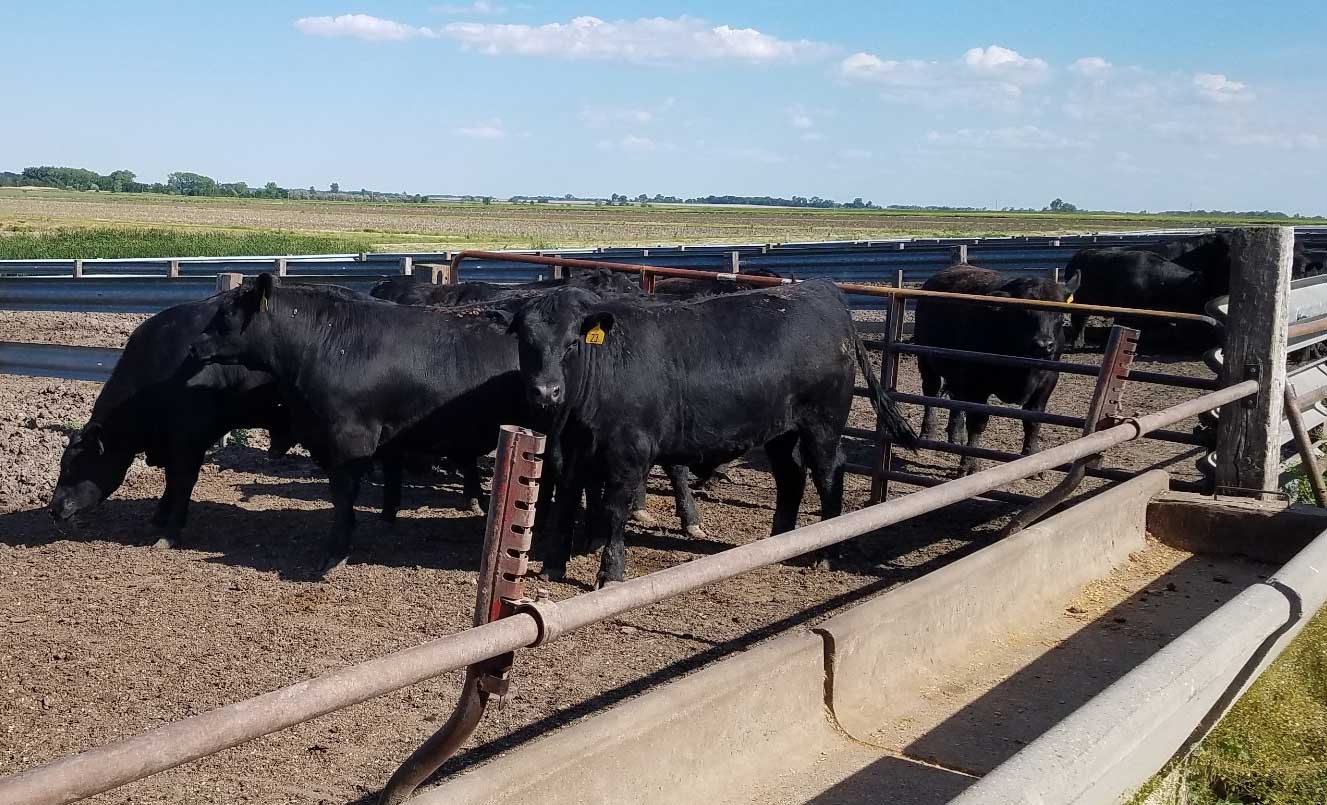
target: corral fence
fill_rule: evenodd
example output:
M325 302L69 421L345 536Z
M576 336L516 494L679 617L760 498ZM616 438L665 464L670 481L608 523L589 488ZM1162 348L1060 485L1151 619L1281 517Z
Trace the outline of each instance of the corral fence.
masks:
M490 521L474 628L217 709L0 779L0 802L24 805L73 802L456 669L467 668L467 693L453 718L400 769L384 793L384 803L403 802L458 744L488 695L501 695L508 683L510 653L543 645L565 633L765 565L785 561L974 497L995 494L1001 487L1050 469L1090 467L1106 449L1154 434L1205 412L1219 410L1217 484L1261 497L1275 488L1278 435L1286 394L1285 357L1288 291L1293 234L1285 229L1259 229L1237 233L1223 376L1209 388L1184 385L1204 392L1201 396L1147 415L1123 416L1116 408L1121 381L1128 375L1130 337L1121 329L1113 336L1105 370L1085 366L1058 370L1097 374L1097 393L1087 418L1053 422L1093 430L1081 438L895 499L881 501L854 512L558 602L520 597L518 582L525 572L528 529L536 496L538 439L528 432L504 430ZM903 353L892 333L901 328L903 303L923 291L847 284L844 291L885 298L892 318L881 344L883 374ZM997 303L1056 310L1167 318L1166 314L1000 298ZM626 270L716 280L714 274L636 266ZM949 294L928 294L950 304L981 304L983 299ZM957 352L948 356L994 364L1003 356ZM754 285L783 284L780 279L734 276L729 281ZM905 398L900 399L943 405L939 398ZM887 472L871 468L877 482L890 480ZM455 261L485 258L481 254L453 256ZM1157 374L1147 382L1171 382L1173 378ZM880 443L886 459L890 445ZM1156 757L1156 768L1169 758Z

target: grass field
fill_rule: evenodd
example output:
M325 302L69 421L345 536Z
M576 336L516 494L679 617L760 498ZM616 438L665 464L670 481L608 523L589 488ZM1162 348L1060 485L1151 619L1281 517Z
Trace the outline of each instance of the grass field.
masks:
M837 210L698 206L598 207L586 204L422 204L214 198L0 189L0 240L7 234L108 227L240 232L271 231L353 239L375 249L494 248L548 248L611 245L646 245L860 239L908 236L979 236L1086 232L1252 223L1250 219L1167 217L1155 215Z
M371 249L371 243L362 237L262 230L236 230L178 229L123 226L103 227L54 228L42 231L15 232L0 236L0 259L28 259L117 258L354 253Z

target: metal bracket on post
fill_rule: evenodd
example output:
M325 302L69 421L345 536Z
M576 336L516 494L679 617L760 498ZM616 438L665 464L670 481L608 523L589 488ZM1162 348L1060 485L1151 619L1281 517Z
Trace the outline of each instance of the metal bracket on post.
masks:
M1110 331L1101 369L1085 421L1082 436L1088 436L1103 426L1110 426L1120 421L1122 413L1122 396L1138 348L1139 330L1114 325ZM1098 454L1074 461L1065 477L1045 495L1031 503L1018 513L1000 532L1001 538L1017 533L1033 523L1062 502L1082 483L1088 468L1099 464L1102 457Z
M447 284L455 284L460 282L460 264L462 260L462 252L457 251L450 259L450 268L449 275L447 279Z
M532 536L546 437L526 429L503 425L498 443L484 546L479 570L474 622L476 627L513 614L520 606L529 603L524 594L524 582ZM507 695L515 654L509 652L468 667L460 699L446 723L402 763L383 789L379 805L396 805L411 797L416 789L459 749L479 724L490 697Z
M1245 364L1243 380L1260 380L1262 376L1261 366L1257 363L1251 362ZM1241 401L1241 406L1247 410L1253 410L1257 408L1257 396L1250 396Z

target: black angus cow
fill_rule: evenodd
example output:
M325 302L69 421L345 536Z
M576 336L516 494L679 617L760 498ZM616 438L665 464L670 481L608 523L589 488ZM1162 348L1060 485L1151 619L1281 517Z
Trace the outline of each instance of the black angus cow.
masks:
M335 513L322 564L323 573L344 564L351 550L355 516L354 507L361 480L376 457L391 467L412 453L443 456L468 465L495 448L500 425L527 422L525 400L518 369L515 339L498 331L479 308L449 310L403 306L345 297L318 286L280 286L270 274L262 274L252 286L223 294L216 315L193 345L193 355L207 363L238 364L270 374L281 388L295 435L329 476Z
M1170 261L1158 254L1146 251L1105 249L1087 249L1077 252L1069 261L1066 271L1069 275L1079 277L1082 282L1073 299L1076 303L1193 313L1202 313L1207 300L1213 297L1211 274ZM1074 349L1085 346L1085 334L1088 314L1072 314L1069 340ZM1129 323L1139 325L1145 332L1156 328L1156 320L1143 318Z
M626 575L623 528L632 500L650 467L656 464L713 468L763 444L778 490L772 534L794 528L808 469L822 501L822 519L839 515L842 503L843 457L839 444L853 396L857 368L861 368L873 393L873 404L894 439L911 444L916 435L879 386L840 292L831 282L819 281L670 304L621 299L602 300L578 289L561 289L524 304L509 325L519 338L521 375L536 406L556 412L563 463L556 496L577 483L603 486L602 505L592 514L596 532L605 542L598 584L622 581ZM565 573L570 541L562 537L545 558L544 572L554 579Z
M272 454L281 455L292 445L287 411L280 403L279 392L270 375L237 366L202 366L188 357L189 347L218 312L221 299L215 298L173 306L150 317L132 333L110 377L99 393L87 425L71 441L61 457L59 477L48 511L61 521L102 502L120 486L135 456L143 452L149 465L165 468L166 486L151 521L160 548L176 542L185 524L190 500L206 451L228 431L238 428L265 428L272 436Z
M569 278L514 285L501 285L480 282L451 285L430 285L417 283L410 277L393 278L379 283L371 292L374 297L404 305L446 307L500 300L522 301L564 286L581 287L601 295L642 296L640 287L623 273L603 269L575 273ZM663 467L673 486L676 512L685 533L692 538L706 539L702 518L690 485L686 468ZM643 482L633 505L632 519L646 526L657 526L657 521L646 507L646 487ZM697 295L713 293L707 282L687 281L696 283L694 287L677 288L679 295L685 290ZM700 488L713 476L708 471L696 484ZM588 492L592 498L598 493L592 489ZM477 469L466 468L466 472L477 473ZM467 475L467 489L472 484ZM722 475L722 469L712 473Z
M1063 313L1013 305L994 307L920 298L917 305L914 342L921 345L1052 360L1059 359L1063 346ZM992 395L1009 404L1021 405L1025 411L1043 412L1059 378L1057 371L979 364L929 355L918 355L923 395L937 396L943 386L952 400L986 404ZM922 289L954 293L1063 302L1079 288L1079 277L1073 274L1066 285L1044 278L1011 277L961 263L936 273L923 284ZM989 414L949 412L949 441L959 443L966 419L966 446L977 447L989 420ZM1040 423L1024 421L1023 455L1038 451ZM936 410L928 406L923 414L922 438L935 439L938 433ZM963 456L958 471L959 477L975 472L979 464L973 456Z
M508 285L485 282L464 282L442 285L417 282L409 276L394 277L376 284L369 293L373 297L405 305L433 305L446 307L473 304L505 298L521 292L542 291L565 286L578 287L597 292L612 293L640 293L639 283L627 274L606 269L577 270L563 278Z

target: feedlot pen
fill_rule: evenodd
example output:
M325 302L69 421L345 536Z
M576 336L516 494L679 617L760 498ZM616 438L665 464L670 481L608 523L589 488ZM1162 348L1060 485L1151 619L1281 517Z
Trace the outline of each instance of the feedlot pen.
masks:
M329 514L326 480L305 456L267 461L263 433L218 451L198 482L184 551L153 551L141 543L163 481L160 471L136 462L120 492L77 524L56 531L44 511L68 428L87 419L99 383L0 376L0 464L18 470L0 482L0 574L0 773L7 773L469 626L483 519L466 511L458 479L410 478L398 526L389 531L362 509L363 549L328 583L308 581ZM830 572L777 564L572 634L518 659L515 695L490 713L454 766L479 760L777 635L807 625L987 545L1014 507L973 500L845 544L849 563ZM451 674L93 798L92 802L341 802L361 797L445 718L459 690L459 675ZM744 468L699 500L710 540L697 542L681 535L663 477L651 478L649 505L660 527L628 526L629 567L636 576L767 535L774 499L765 472ZM0 338L119 347L140 316L0 312ZM1111 451L1111 464L1138 470L1169 462L1178 477L1198 477L1184 446L1138 440ZM1093 378L1064 375L1047 410L1081 416L1092 393ZM1130 410L1155 411L1200 393L1131 383L1126 398ZM555 600L578 594L593 583L597 557L574 558L567 583L550 585ZM957 466L957 457L925 452L902 461L910 470L943 478ZM1023 436L1019 422L992 420L986 446L1017 452ZM1136 367L1210 377L1204 365L1143 356ZM848 476L845 511L867 503L869 478ZM899 387L920 394L914 359L903 359ZM875 421L865 400L857 400L850 423L870 429ZM1009 488L1033 495L1048 491L1054 480L1026 480ZM848 440L849 460L870 464L872 447ZM1047 447L1076 437L1069 429L1045 427ZM818 501L810 489L800 523L817 520ZM376 506L374 489L363 500Z

